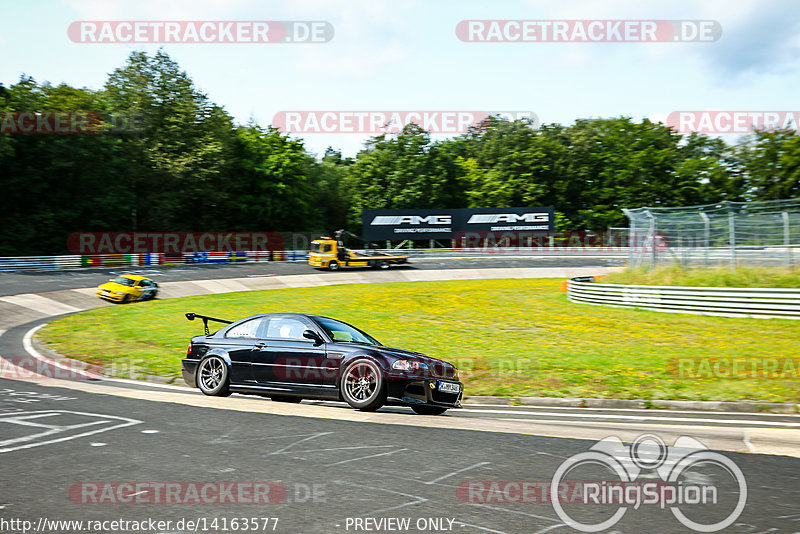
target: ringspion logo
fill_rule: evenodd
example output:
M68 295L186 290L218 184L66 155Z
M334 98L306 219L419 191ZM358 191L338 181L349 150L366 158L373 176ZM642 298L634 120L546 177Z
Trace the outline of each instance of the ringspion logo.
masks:
M541 42L549 43L560 42L614 42L637 43L666 42L715 42L721 37L722 28L719 22L712 20L461 20L456 27L456 35L459 40L466 42L524 42L528 43Z
M334 37L334 29L331 23L324 21L74 21L68 28L67 33L72 42L84 44L251 44L296 43L312 44L329 42Z

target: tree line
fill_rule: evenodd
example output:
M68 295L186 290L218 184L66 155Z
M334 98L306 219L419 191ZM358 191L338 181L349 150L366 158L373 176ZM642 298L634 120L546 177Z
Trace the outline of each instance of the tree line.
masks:
M628 225L622 207L677 206L731 201L780 199L800 196L800 138L795 131L755 132L734 145L702 134L681 135L661 123L624 117L580 120L571 125L547 124L535 129L525 122L490 118L461 136L441 141L432 139L430 133L412 124L398 134L373 136L352 159L330 148L322 156L311 153L300 139L254 123L237 124L225 110L197 89L186 72L162 50L152 55L134 51L98 90L40 83L24 75L8 89L0 85L0 113L49 110L97 110L140 119L141 128L86 135L0 133L0 256L66 253L66 236L78 231L280 231L327 232L344 227L358 234L362 208L448 208L522 206L555 206L557 230L601 230Z

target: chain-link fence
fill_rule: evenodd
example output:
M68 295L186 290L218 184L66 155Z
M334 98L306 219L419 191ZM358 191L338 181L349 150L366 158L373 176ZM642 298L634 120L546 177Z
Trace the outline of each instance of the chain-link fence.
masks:
M792 268L800 258L800 198L786 200L743 202L723 202L716 204L674 208L650 207L623 210L630 220L630 267L652 268L661 265L678 263L686 267L707 266L728 266L734 268L738 265L782 266Z

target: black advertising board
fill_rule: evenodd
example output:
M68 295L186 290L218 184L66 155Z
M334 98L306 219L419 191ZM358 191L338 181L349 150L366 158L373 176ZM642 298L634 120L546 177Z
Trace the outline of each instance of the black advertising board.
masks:
M548 232L554 230L554 207L510 207L508 208L480 208L459 210L461 219L457 225L457 232Z
M455 231L453 224L457 210L442 210L423 209L419 210L362 210L362 237L367 241L396 240L406 240L450 239Z
M490 233L500 235L517 235L521 232L552 232L554 225L554 207L515 207L505 208L444 209L440 210L425 209L419 210L406 209L402 210L362 210L362 236L366 241L449 239L472 234L486 235Z

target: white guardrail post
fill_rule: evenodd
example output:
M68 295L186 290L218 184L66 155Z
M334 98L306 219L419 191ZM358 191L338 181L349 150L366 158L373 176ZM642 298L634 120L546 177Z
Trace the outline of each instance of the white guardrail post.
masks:
M710 315L732 317L777 318L800 319L800 289L764 288L692 287L606 284L592 282L585 278L573 278L567 282L567 297L571 302L643 309L662 312Z

